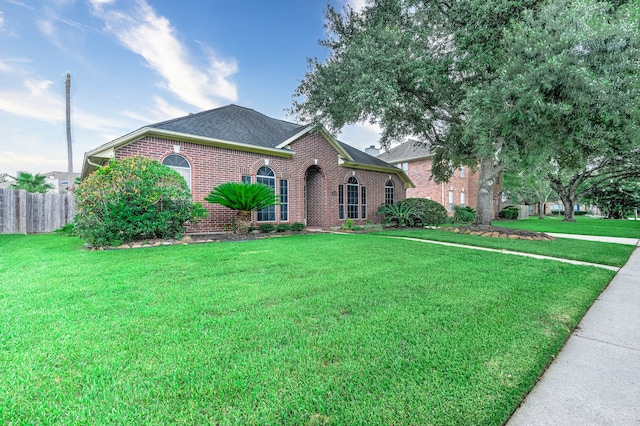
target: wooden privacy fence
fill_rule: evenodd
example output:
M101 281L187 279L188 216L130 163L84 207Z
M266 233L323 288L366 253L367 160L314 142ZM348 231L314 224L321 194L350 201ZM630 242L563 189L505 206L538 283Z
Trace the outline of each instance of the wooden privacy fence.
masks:
M8 189L0 189L0 234L26 234L51 232L73 221L74 210L73 194L35 193L29 193L24 190Z

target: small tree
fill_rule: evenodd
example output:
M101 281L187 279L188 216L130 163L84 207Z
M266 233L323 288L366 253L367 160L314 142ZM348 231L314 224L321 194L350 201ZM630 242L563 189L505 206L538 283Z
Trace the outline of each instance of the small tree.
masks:
M255 184L235 182L226 182L214 188L205 199L209 203L221 205L237 211L237 218L234 231L239 234L247 234L251 223L251 212L263 209L277 204L276 196L272 188L262 184L256 183Z
M413 226L416 221L419 220L419 215L416 207L399 202L398 203L381 205L377 212L385 217L384 224L394 223L396 227Z
M141 157L132 157L117 161L112 161L83 180L75 192L76 206L76 215L74 221L76 235L95 247L114 246L135 241L159 238L165 239L178 238L184 233L187 222L193 224L200 218L206 216L207 212L201 205L192 203L190 192L184 179L180 174L154 160Z
M31 193L45 193L49 190L55 187L45 181L46 176L42 175L38 173L34 174L22 171L19 171L16 177L14 178L16 182L10 185L10 188L15 189L23 189Z

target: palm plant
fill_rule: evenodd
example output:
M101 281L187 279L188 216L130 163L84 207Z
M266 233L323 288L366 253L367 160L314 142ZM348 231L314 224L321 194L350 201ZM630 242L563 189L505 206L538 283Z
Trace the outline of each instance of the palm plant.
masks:
M55 187L45 181L46 176L38 173L32 174L27 172L19 171L16 177L14 177L16 182L9 187L15 189L23 189L31 193L45 193L49 190Z
M209 203L222 205L238 212L235 230L238 233L244 233L248 232L251 220L251 212L263 209L277 204L277 200L276 195L273 189L265 185L257 183L253 184L237 182L226 182L214 188L205 199Z
M407 225L412 226L419 217L419 215L414 206L404 204L400 202L398 203L382 205L378 210L378 214L384 215L385 219L384 224L395 223L397 227L402 227Z

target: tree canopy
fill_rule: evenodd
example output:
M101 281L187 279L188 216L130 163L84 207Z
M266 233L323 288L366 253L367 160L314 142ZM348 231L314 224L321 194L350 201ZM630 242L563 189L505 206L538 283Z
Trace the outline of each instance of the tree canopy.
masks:
M432 173L438 182L450 178L451 163L480 167L476 224L491 223L493 186L499 173L507 166L553 160L562 167L575 169L614 152L627 152L637 130L637 102L631 101L637 93L638 44L638 8L634 2L619 1L608 3L591 0L518 1L496 0L427 1L409 0L372 0L362 12L347 9L343 14L329 7L326 14L327 38L321 42L329 51L325 61L310 60L310 69L294 94L293 112L306 120L320 121L333 130L365 120L378 122L383 129L382 144L388 144L411 137L428 143L435 155Z
M505 31L504 48L510 59L501 68L496 79L487 87L469 97L473 118L466 130L470 139L497 130L504 135L508 145L504 158L510 158L512 166L519 170L552 166L547 175L552 187L559 195L565 206L565 220L573 220L573 207L579 186L594 173L601 172L637 156L640 145L640 84L637 73L640 62L640 36L638 14L632 3L620 2L616 5L588 0L572 1L558 0L549 3L535 12L527 11L521 20Z

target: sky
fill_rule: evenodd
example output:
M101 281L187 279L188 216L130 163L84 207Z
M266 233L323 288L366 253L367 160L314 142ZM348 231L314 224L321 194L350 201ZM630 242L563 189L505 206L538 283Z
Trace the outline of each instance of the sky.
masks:
M19 171L38 173L67 170L67 155L65 109L65 80L68 72L71 76L71 113L74 171L79 172L85 152L146 125L230 104L252 108L271 117L296 121L285 113L292 105L292 94L308 70L307 58L325 59L327 52L317 42L325 37L324 12L328 3L341 10L347 5L357 9L364 7L365 0L0 0L0 172L14 176ZM339 139L361 149L378 143L380 130L368 123L343 129Z

